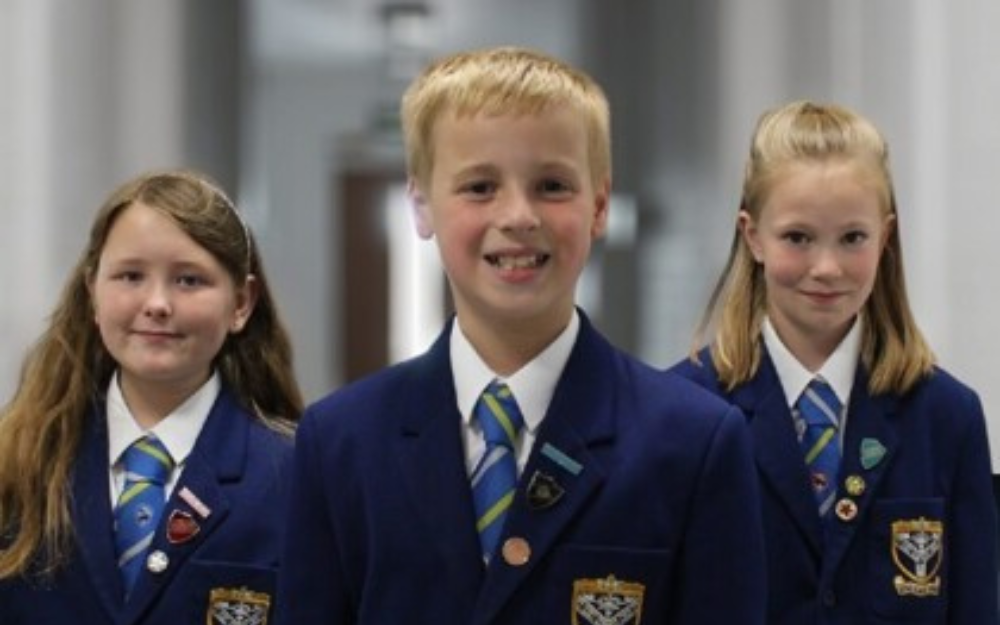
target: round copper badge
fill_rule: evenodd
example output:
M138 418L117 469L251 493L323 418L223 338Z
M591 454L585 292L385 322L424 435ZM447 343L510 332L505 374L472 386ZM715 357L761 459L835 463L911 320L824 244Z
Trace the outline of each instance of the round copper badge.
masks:
M518 537L512 537L505 541L502 548L502 555L504 560L508 565L518 567L524 565L529 561L531 554L531 547L525 539Z

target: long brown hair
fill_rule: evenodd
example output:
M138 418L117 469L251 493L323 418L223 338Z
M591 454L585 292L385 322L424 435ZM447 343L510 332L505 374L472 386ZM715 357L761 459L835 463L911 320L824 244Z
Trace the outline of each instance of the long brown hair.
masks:
M269 288L262 262L249 228L227 196L206 176L186 170L148 173L131 180L112 193L96 215L87 244L67 282L49 320L48 328L31 348L23 364L17 391L0 416L0 580L29 572L50 573L63 564L73 543L73 526L69 510L71 473L89 405L102 396L117 365L103 345L93 319L93 310L88 289L107 238L117 218L132 204L140 201L173 220L187 235L217 258L238 285L254 275L259 290L254 312L241 333L230 335L214 361L223 381L251 413L271 428L290 434L303 409L302 397L293 373L291 344Z
M862 309L863 327L861 362L869 373L869 391L874 394L890 392L902 394L931 372L935 359L912 314L906 292L899 219L893 189L887 143L872 122L844 107L799 101L763 113L756 126L745 171L741 207L756 221L774 186L789 166L799 163L843 160L856 164L877 189L881 209L895 221L880 258L872 293ZM766 311L767 295L761 267L757 264L738 226L734 231L728 261L717 282L696 333L692 356L697 361L697 352L714 326L715 333L709 344L721 384L729 390L755 376L762 357L761 325Z

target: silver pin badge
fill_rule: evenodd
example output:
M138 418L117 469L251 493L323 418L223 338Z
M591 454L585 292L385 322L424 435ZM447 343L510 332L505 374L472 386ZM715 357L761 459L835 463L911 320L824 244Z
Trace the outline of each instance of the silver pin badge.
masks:
M155 574L163 573L169 567L169 558L162 550L155 550L149 554L146 560L146 567L149 572Z

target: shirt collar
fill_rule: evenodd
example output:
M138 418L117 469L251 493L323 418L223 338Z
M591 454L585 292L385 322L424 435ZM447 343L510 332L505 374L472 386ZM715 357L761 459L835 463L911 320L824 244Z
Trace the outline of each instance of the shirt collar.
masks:
M165 445L176 465L181 465L190 453L221 389L221 383L219 375L216 371L198 390L148 432L139 426L125 401L121 390L117 371L110 381L107 394L106 407L109 441L109 465L114 466L128 447L134 442L148 433L153 433Z
M810 381L815 377L819 377L829 383L841 404L846 406L852 390L857 365L860 354L862 318L858 316L847 334L819 370L814 373L805 368L788 349L781 340L769 319L765 317L762 330L764 342L781 382L789 407L793 406Z
M557 338L537 356L508 378L503 378L491 370L481 358L462 331L457 317L454 323L450 338L450 354L458 407L464 423L469 424L475 406L483 389L496 378L506 383L515 397L529 432L535 433L546 413L556 386L570 355L579 333L580 323L578 313L575 309L567 326Z

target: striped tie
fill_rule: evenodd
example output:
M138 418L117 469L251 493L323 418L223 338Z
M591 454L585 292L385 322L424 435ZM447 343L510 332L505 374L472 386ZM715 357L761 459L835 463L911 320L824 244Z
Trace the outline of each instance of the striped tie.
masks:
M471 480L476 514L476 524L480 539L484 560L488 563L499 539L508 510L513 500L517 482L517 468L514 447L517 436L524 424L522 416L514 398L506 385L494 381L485 390L475 408L475 414L479 421L486 444L484 453L472 474Z
M801 441L812 488L816 497L820 516L825 517L831 509L837 492L837 477L840 459L839 443L837 433L840 420L841 405L831 387L825 382L817 378L812 381L800 397L797 403L798 414L805 426Z
M165 501L165 485L174 466L173 460L160 440L150 435L135 441L123 454L125 473L125 484L115 510L115 539L118 561L127 593L132 588L141 568L142 558L152 541Z

